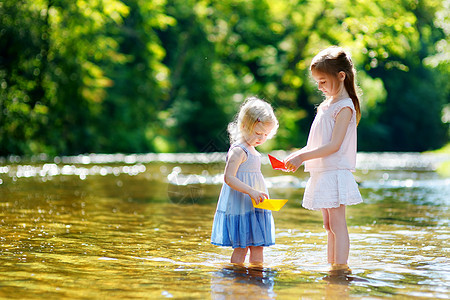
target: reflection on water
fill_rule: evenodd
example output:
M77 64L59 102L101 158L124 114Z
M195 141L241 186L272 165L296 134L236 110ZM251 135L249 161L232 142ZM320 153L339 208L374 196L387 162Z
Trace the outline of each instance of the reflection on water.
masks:
M320 213L304 210L300 202L308 175L301 172L293 174L271 170L268 164L263 165L263 171L269 183L271 196L290 200L281 211L274 213L276 228L276 245L265 249L265 263L262 267L229 265L231 249L210 245L210 232L218 194L222 183L223 153L199 155L88 155L50 159L44 156L26 160L19 157L9 157L0 161L0 298L85 298L94 299L135 298L150 299L173 298L196 298L233 299L237 298L282 299L344 299L349 298L448 299L450 277L449 232L450 182L433 171L439 163L448 160L448 156L435 156L415 154L364 154L358 157L358 169L356 174L365 203L348 208L348 221L351 243L349 264L353 272L347 276L330 276L326 262L326 234L323 230Z
M211 285L211 291L212 299L244 298L265 299L273 299L276 295L273 289L277 271L260 266L230 265L226 265L212 274Z

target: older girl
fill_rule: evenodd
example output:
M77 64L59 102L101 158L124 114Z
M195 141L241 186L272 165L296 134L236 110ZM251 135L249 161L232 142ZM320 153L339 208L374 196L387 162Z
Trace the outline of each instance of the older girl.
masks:
M333 46L322 51L313 58L310 68L312 76L318 85L318 89L323 92L326 98L318 107L317 114L311 127L306 147L288 156L285 161L286 166L289 170L296 171L301 164L305 161L305 171L310 172L310 176L305 191L302 206L308 209L322 211L324 227L328 234L328 261L332 266L332 271L350 273L347 263L349 252L349 236L346 223L345 210L346 206L361 203L362 199L356 182L351 172L355 172L357 141L357 125L361 116L359 101L355 86L355 71L350 56L342 48Z

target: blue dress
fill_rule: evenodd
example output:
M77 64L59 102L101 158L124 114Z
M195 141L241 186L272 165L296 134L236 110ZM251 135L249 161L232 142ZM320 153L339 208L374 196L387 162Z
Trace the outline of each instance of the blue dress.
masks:
M274 222L271 211L262 209L254 208L250 197L246 194L236 191L224 183L221 190L215 215L212 230L211 243L220 246L230 246L234 248L245 248L249 246L270 246L275 244L275 233ZM240 165L237 172L236 177L243 182L255 189L263 192L268 193L261 170L261 154L254 155L242 144L234 144L229 148L239 147L243 149L247 155L247 160Z

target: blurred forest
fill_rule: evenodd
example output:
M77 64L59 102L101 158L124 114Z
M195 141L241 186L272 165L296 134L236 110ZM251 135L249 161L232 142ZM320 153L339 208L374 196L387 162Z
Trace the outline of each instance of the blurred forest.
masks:
M308 73L309 62L318 51L330 45L340 45L351 51L358 73L358 83L361 90L363 115L358 130L360 151L422 151L436 149L448 142L450 106L450 41L449 0L333 0L69 0L1 0L0 8L0 156L46 153L50 155L70 155L82 153L205 152L226 150L228 146L226 127L245 97L255 95L272 102L281 125L276 138L265 144L263 150L300 148L305 144L316 106L322 99Z

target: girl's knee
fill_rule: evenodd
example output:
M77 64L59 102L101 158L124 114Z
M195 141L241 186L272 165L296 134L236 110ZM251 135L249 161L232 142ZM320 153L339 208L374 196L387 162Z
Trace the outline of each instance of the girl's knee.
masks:
M332 232L329 222L324 222L323 224L323 228L328 232Z
M326 209L322 209L323 219L323 227L327 232L331 232L330 223L330 218L329 211Z
M261 246L249 246L251 252L263 251L263 247Z
M242 248L241 248L237 247L239 248L234 248L233 253L241 255L242 254L246 254L249 248L250 247Z

